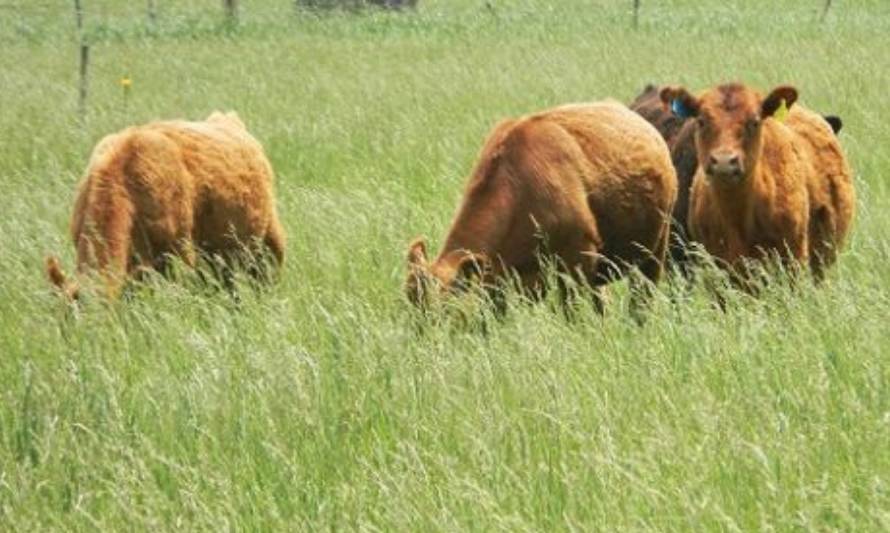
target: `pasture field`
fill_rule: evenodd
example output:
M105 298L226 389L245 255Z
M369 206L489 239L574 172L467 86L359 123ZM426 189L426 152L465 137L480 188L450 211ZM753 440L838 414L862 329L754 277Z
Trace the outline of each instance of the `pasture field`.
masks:
M890 3L883 0L836 2L823 23L818 0L643 1L639 30L631 28L631 0L533 1L422 0L416 13L296 14L286 0L243 1L239 26L225 24L218 1L159 2L158 22L147 21L143 2L85 0L85 37L91 44L90 97L84 122L77 114L77 39L70 2L11 1L0 10L0 531L94 530L673 531L702 530L890 530L890 142ZM487 335L445 319L419 327L401 292L407 243L421 233L438 249L487 131L500 119L562 103L612 97L629 102L647 82L685 84L695 91L734 78L765 90L785 81L799 87L803 104L844 117L841 137L855 171L859 205L852 240L823 287L773 285L757 300L732 294L727 312L717 311L702 288L663 283L642 328L629 317L626 285L615 286L604 318L586 305L569 321L549 301L537 306L514 301L504 321L487 320ZM276 170L279 210L289 235L287 263L278 284L262 293L243 289L241 303L189 283L152 282L115 306L88 305L70 317L41 272L45 253L57 253L71 272L74 256L67 229L76 183L93 146L103 135L134 123L169 117L203 118L215 109L235 109L266 148ZM117 81L127 74L134 82L126 100Z

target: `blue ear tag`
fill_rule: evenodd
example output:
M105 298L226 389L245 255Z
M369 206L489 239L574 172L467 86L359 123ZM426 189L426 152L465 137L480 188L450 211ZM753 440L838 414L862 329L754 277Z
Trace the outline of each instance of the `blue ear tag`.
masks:
M685 119L690 117L691 113L689 110L679 98L676 98L671 101L671 110L675 116Z

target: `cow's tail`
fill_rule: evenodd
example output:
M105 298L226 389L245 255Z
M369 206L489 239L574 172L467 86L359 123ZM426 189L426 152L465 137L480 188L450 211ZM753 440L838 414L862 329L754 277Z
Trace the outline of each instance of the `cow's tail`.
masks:
M48 256L45 261L46 274L49 280L68 301L75 301L79 299L79 288L77 283L73 280L69 280L62 269L61 264L58 258L54 256Z

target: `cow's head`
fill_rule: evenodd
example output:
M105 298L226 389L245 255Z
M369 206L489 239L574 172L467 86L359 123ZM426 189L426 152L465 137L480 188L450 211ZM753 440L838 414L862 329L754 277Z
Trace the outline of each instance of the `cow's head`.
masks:
M417 237L410 245L407 257L408 273L405 283L406 296L411 302L420 307L427 305L430 299L444 295L465 292L471 285L481 283L490 273L490 262L487 256L465 250L455 250L445 254L432 263L428 261L425 240Z
M783 85L772 90L766 98L741 84L734 83L722 85L707 91L697 98L681 87L664 87L660 93L661 101L678 115L696 117L696 142L699 164L709 179L719 184L738 184L750 177L756 165L761 152L761 134L763 121L771 118L783 105L787 111L797 99L798 93L794 87Z

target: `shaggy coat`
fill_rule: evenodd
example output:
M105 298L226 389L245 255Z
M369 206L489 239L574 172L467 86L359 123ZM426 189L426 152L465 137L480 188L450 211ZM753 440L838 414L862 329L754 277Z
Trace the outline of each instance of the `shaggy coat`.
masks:
M195 266L198 252L221 257L229 265L243 257L242 252L267 250L276 264L280 266L284 259L285 236L277 214L273 194L273 172L261 146L248 132L236 114L215 112L204 122L169 121L128 128L101 140L93 151L85 176L79 185L70 230L75 245L78 274L99 273L110 298L117 296L127 277L137 275L145 269L166 271L171 256L176 256L189 266ZM52 282L73 299L79 297L78 283L66 279L56 258L47 259L47 272Z
M411 301L422 305L432 286L440 293L462 288L471 278L480 278L485 286L506 275L514 275L523 288L537 295L544 289L541 258L548 255L558 267L581 282L597 288L635 266L654 283L661 274L669 230L669 217L676 195L676 177L665 142L651 125L618 102L567 105L498 124L489 136L480 155L442 249L435 261L428 262L425 242L419 238L409 247L406 292Z
M679 117L661 100L660 91L665 87L658 87L650 84L646 86L629 107L655 126L665 139L671 152L671 158L677 172L678 184L678 193L672 215L672 228L669 252L672 263L684 273L689 273L690 257L688 251L691 238L688 223L691 186L698 167L698 157L695 144L695 117ZM836 135L842 127L842 121L838 116L826 115L822 116Z
M808 265L817 279L821 279L825 268L833 262L848 233L854 210L855 199L850 171L835 135L835 124L795 103L798 91L790 86L779 86L766 97L740 84L726 84L707 91L697 98L681 88L666 87L660 90L660 97L666 109L677 98L695 119L693 123L697 162L691 191L688 224L691 236L735 273L744 278L745 260L776 256L789 266ZM788 110L785 120L774 118L784 102Z

